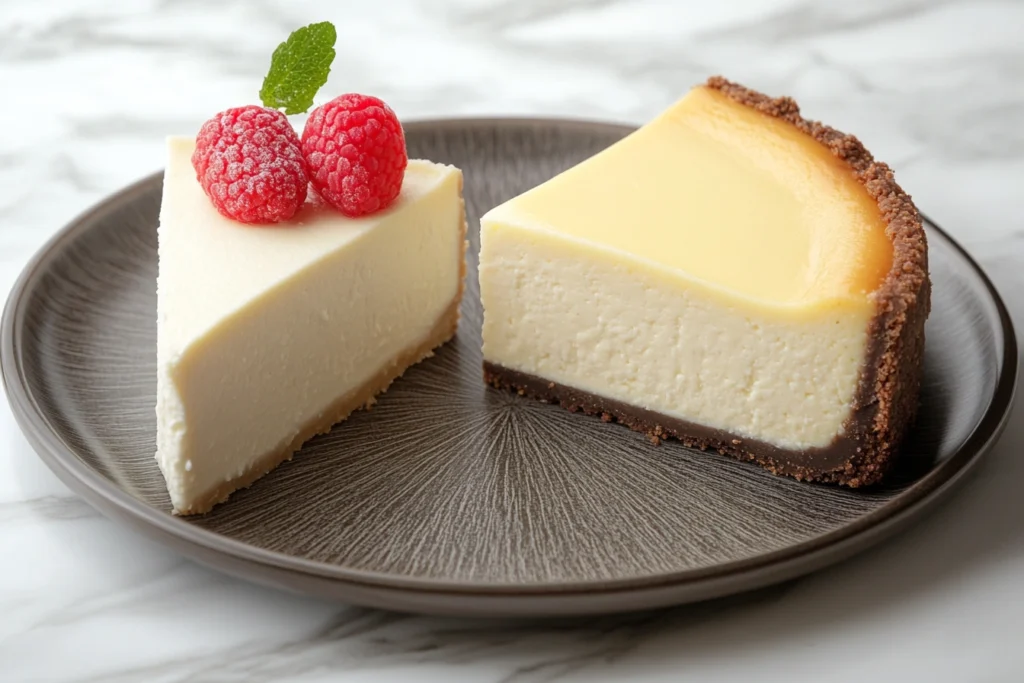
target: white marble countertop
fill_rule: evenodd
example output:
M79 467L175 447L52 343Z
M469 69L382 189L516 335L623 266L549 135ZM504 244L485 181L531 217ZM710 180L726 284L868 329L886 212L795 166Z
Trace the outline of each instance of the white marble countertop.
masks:
M878 157L889 162L920 207L973 251L1006 297L1020 329L1024 327L1024 3L1019 0L728 1L616 0L338 0L334 2L163 0L4 2L0 2L0 85L0 288L5 293L30 255L58 228L94 202L161 165L164 134L191 131L217 110L254 100L272 49L293 27L328 18L339 27L338 57L326 92L361 91L382 95L405 118L462 114L539 114L644 121L705 76L718 72L767 92L794 94L808 115L857 134ZM404 616L325 603L250 585L201 568L101 517L69 493L36 457L17 427L3 398L0 421L0 681L506 681L1024 681L1024 427L1021 402L1001 443L961 493L915 529L851 562L783 587L723 601L637 616L547 623L488 623Z

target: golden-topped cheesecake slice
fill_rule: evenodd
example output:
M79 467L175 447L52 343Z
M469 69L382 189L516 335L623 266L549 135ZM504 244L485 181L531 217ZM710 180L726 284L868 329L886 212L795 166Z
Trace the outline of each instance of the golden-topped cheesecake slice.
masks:
M658 438L675 437L690 446L713 449L798 478L860 486L879 481L888 467L916 410L930 295L925 237L918 213L885 164L875 162L857 139L803 118L791 98L773 99L714 77L635 133L568 171L488 212L481 221L480 287L485 312L483 329L485 374L489 383L617 421Z

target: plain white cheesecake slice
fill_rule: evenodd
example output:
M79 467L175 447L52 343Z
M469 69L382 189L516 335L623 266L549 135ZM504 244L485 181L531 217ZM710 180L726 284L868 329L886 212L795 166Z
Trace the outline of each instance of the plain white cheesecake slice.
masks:
M197 182L190 159L195 142L186 138L171 138L159 225L157 455L176 514L202 513L290 457L304 442L370 402L408 367L426 357L455 333L464 272L465 225L461 173L457 168L411 159L399 199L387 210L363 219L350 219L322 204L309 201L291 222L270 226L249 226L229 220L215 210Z

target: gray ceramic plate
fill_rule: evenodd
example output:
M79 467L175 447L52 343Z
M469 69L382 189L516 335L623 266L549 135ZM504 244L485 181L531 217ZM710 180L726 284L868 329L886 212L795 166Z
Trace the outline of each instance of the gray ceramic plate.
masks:
M905 463L886 486L865 491L801 484L713 454L690 451L671 441L655 448L644 437L623 428L486 388L481 380L480 308L475 277L476 233L471 234L470 272L458 339L397 382L371 412L362 412L305 447L297 457L201 519L173 518L154 455L156 229L161 179L157 174L119 193L69 225L31 261L9 297L2 327L2 372L15 416L42 458L69 486L107 514L205 564L254 580L360 604L434 613L544 615L624 611L709 598L791 578L845 558L896 531L944 497L991 445L1007 416L1015 382L1017 353L1008 315L985 275L947 235L928 224L935 305L927 330L926 372L919 423L905 447ZM628 132L625 127L565 121L466 120L411 124L406 129L411 154L463 167L471 231L483 211L596 152Z

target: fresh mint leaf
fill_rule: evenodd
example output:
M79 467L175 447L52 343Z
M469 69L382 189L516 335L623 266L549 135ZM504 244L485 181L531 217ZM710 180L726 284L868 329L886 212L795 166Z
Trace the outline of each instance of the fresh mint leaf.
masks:
M289 115L308 111L317 92L327 81L331 65L336 55L334 47L337 37L336 28L329 22L319 22L299 29L293 32L286 41L280 44L273 53L269 72L265 78L259 95L264 106L283 110Z

